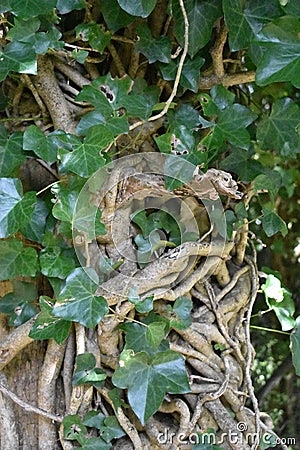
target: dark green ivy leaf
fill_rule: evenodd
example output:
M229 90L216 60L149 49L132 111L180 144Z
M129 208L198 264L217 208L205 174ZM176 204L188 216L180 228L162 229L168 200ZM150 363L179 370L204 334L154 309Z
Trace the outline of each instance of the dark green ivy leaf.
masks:
M13 279L13 292L7 294L0 299L0 312L10 315L9 322L9 326L18 326L24 323L37 314L38 311L34 303L37 295L37 291L35 287L32 283L22 282Z
M268 192L270 196L272 201L274 201L275 197L275 196L278 192L281 185L281 177L279 173L275 171L272 171L270 177L270 173L258 175L254 180L254 189L256 193L259 193L259 191L264 192Z
M246 128L258 117L248 108L242 105L236 103L219 112L217 121L212 130L211 134L210 134L202 140L202 145L208 145L209 148L221 148L224 143L228 142L237 147L244 149L248 149L250 145L250 135Z
M134 354L132 350L122 351L121 358L121 364L116 370L112 378L114 385L122 389L128 389L128 400L133 410L143 425L158 409L162 402L166 392L175 394L186 393L190 391L188 380L182 355L170 350L159 352L152 356L149 355L145 352Z
M190 315L193 304L191 300L189 298L185 297L178 297L176 300L172 309L170 325L170 327L171 327L179 329L184 329L188 328L191 324L191 315ZM172 316L175 315L174 319Z
M223 110L232 105L233 105L235 98L235 94L234 94L227 89L222 85L213 86L210 92L211 96L211 97L214 103L218 108L219 110Z
M34 49L37 54L45 54L49 48L53 48L58 49L63 47L64 43L60 39L62 35L61 34L58 29L53 26L49 28L46 32L37 32L40 28L41 22L36 18L25 20L15 18L14 23L14 27L10 29L8 34L8 38L13 41L17 41L29 44Z
M84 439L85 434L87 433L87 429L83 424L80 417L77 415L68 415L64 417L63 422L63 430L64 438L68 440L76 440L80 442L82 442Z
M180 85L196 93L199 89L200 73L200 69L205 61L201 56L196 56L193 58L187 57L184 63L180 79ZM165 80L175 80L178 68L178 59L172 60L167 64L161 64L160 67L162 75Z
M35 125L31 125L25 129L23 140L23 149L27 151L32 151L40 158L51 164L56 161L57 157L57 149L49 140L41 130Z
M34 248L30 247L24 247L22 243L16 239L12 239L8 240L0 241L0 280L6 280L15 278L19 276L35 276L37 269L37 254Z
M182 103L179 108L174 111L169 110L168 115L168 120L172 131L176 132L176 129L180 129L183 126L190 130L199 126L201 119L199 113L195 110L191 104L186 104Z
M56 0L28 0L25 2L22 0L9 0L10 8L11 12L16 16L23 19L28 19L43 15L51 14L56 6Z
M98 24L94 23L84 23L80 24L75 28L77 37L81 38L81 40L85 42L88 41L90 45L93 49L98 50L101 54L105 48L110 41L112 35L108 32L105 32Z
M71 321L67 321L53 315L53 306L52 302L53 300L46 296L41 296L39 300L40 307L41 311L36 319L34 324L29 334L30 337L36 340L43 340L54 339L59 345L68 337L72 322Z
M1 202L0 219L0 238L4 238L10 236L29 222L33 213L35 202L36 204L36 194L33 192L28 192L23 197L22 190L22 185L20 179L10 178L0 178L0 198Z
M60 14L66 14L74 10L79 10L85 8L86 5L84 0L57 0L57 2L56 6Z
M272 236L279 232L285 237L288 232L288 230L286 224L280 216L272 210L268 208L263 208L263 217L260 219L262 223L264 231L268 237Z
M0 47L0 59L1 63L0 68L0 81L4 80L10 72L14 71L15 72L31 74L36 75L37 71L37 59L35 51L31 44L19 42L11 42L5 46L2 51Z
M289 98L278 99L273 103L271 112L269 116L262 119L259 123L257 129L257 140L261 148L265 150L271 150L275 149L282 157L287 157L296 158L300 151L300 110L298 105Z
M300 5L298 1L299 0L287 0L289 1L284 1L285 5L283 9L284 9L285 13L288 15L294 16L300 18Z
M137 77L132 88L128 95L123 96L123 105L126 109L127 115L133 117L138 117L142 119L147 120L150 116L152 112L154 106L158 103L160 94L158 86L148 86L144 79Z
M127 13L122 9L120 7L117 0L111 0L101 4L101 11L103 15L105 21L110 31L114 33L120 29L120 28L124 28L136 18Z
M138 291L134 288L130 288L129 291L128 295L128 299L131 303L135 305L135 309L140 313L145 313L153 310L153 296L149 297L144 298L146 299L141 299L137 292Z
M148 17L153 10L155 6L157 0L118 0L118 2L121 8L128 13L134 16L137 16L145 18Z
M252 49L251 53L253 61L257 65L256 76L256 81L258 85L264 86L275 82L290 81L296 88L300 88L300 42L299 38L300 28L300 21L294 17L290 16L284 16L265 26L258 35L255 41L255 45ZM259 51L257 51L256 46L259 46Z
M76 364L72 382L72 386L85 385L93 385L99 387L102 381L106 379L106 373L101 369L96 367L96 360L95 356L91 353L86 353L77 355L76 360Z
M108 443L113 439L117 439L125 435L124 431L117 420L116 416L106 416L105 414L94 411L89 411L85 416L83 420L83 424L88 427L94 428L98 429L102 438Z
M72 172L82 177L86 178L92 175L96 170L105 165L105 158L100 154L100 150L104 148L113 140L114 136L107 126L99 124L89 128L83 143L75 146L73 151L62 154L60 168L63 173L68 172Z
M68 274L75 268L76 264L76 256L74 251L70 249L63 249L59 247L47 247L40 252L39 259L41 267L41 271L43 275L53 278L55 277L65 279Z
M265 172L265 168L259 161L252 159L248 151L237 148L234 148L229 156L222 161L221 166L222 169L232 172L238 175L240 179L244 182L248 182L253 180L257 176Z
M22 133L14 133L8 137L6 129L0 123L0 177L8 177L12 175L13 171L23 163L26 158L24 154L22 149L23 145L23 140Z
M100 430L101 437L108 443L112 440L114 439L118 439L125 435L126 434L123 429L120 425L116 416L106 416L104 420L104 423Z
M262 29L263 25L282 14L278 0L268 0L268 2L263 2L259 0L232 0L230 1L224 0L222 1L226 25L229 31L229 43L232 51L236 51L248 47L249 43Z
M145 351L150 354L157 351L158 349L161 351L169 349L169 345L164 339L166 335L168 327L168 321L162 317L160 317L159 320L155 320L147 324L142 325L135 323L127 323L122 325L121 327L126 333L126 349L131 349L136 352ZM130 293L132 300L133 298L133 290Z
M77 322L89 328L95 327L102 319L108 311L107 301L101 296L94 295L98 285L98 277L95 271L91 268L76 268L70 273L66 279L65 285L60 292L53 310L53 314L58 317Z
M24 226L20 228L21 233L28 239L34 242L42 243L44 236L46 225L46 219L49 214L50 210L46 204L43 200L37 199L32 216L29 222Z
M75 206L79 193L84 183L84 179L75 176L69 178L68 183L66 186L61 183L57 183L51 188L51 192L55 195L55 203L52 212L53 216L59 220L67 222L72 223Z
M188 54L193 59L197 52L207 44L210 38L212 29L215 22L222 14L221 2L218 0L185 0L184 4L189 23L189 41ZM175 22L174 27L174 34L181 47L184 47L184 20L179 2L178 0L173 0L173 13Z
M167 63L171 60L171 43L170 39L166 36L161 36L158 38L153 38L150 29L146 23L140 23L136 28L137 34L139 39L135 45L136 52L140 52L144 54L147 58L150 64L156 61Z

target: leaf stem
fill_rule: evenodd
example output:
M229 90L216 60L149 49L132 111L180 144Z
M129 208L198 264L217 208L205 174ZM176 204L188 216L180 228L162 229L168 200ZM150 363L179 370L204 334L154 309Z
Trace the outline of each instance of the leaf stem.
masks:
M38 192L37 191L36 196L40 195L42 193L56 184L57 184L63 181L64 180L58 180L48 185Z
M257 329L263 331L273 332L275 333L282 334L290 336L290 333L288 332L283 331L279 330L271 329L272 328L263 327L252 325L250 325L250 328Z

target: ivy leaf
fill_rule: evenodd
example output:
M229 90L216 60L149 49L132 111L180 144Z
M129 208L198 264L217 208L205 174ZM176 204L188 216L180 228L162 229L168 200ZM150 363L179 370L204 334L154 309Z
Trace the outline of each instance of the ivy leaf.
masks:
M187 183L192 180L194 171L195 170L195 166L185 159L180 157L176 157L170 154L165 161L165 167L164 169L166 178L165 182L167 190L173 190L182 185Z
M84 437L87 433L87 429L83 424L80 417L77 415L69 415L65 416L62 423L63 423L63 431L64 439L71 440L76 440L80 442L84 442Z
M287 235L288 231L286 224L274 211L269 209L270 208L263 208L263 217L260 219L262 223L264 231L268 237L272 236L278 232L281 232L282 235L285 236Z
M203 65L205 61L202 57L196 56L192 59L189 57L187 57L184 63L180 79L180 85L196 93L199 89L200 73L200 69ZM175 80L178 68L178 60L172 60L167 64L161 64L160 67L164 80Z
M157 411L162 402L166 392L176 394L190 392L183 356L173 351L169 350L150 356L145 352L133 354L132 349L121 353L121 364L116 370L112 378L113 384L122 389L128 389L128 400L133 410L139 419L142 425Z
M98 413L97 411L89 411L85 416L83 420L83 424L87 426L87 427L96 428L100 431L101 438L105 440L108 444L112 439L117 439L125 435L124 431L117 420L116 416L107 416L102 413Z
M101 369L96 367L96 360L95 356L91 353L85 353L77 355L76 360L76 364L72 382L72 386L87 385L92 385L96 387L100 386L102 381L106 379L106 373Z
M76 264L76 257L75 252L71 249L63 249L59 247L50 247L48 246L40 252L39 259L41 267L41 271L43 275L54 278L55 277L62 279L65 279L68 274L75 268Z
M6 45L3 52L0 47L0 59L1 63L0 68L0 81L3 81L11 71L36 75L37 71L37 60L35 51L30 44L16 41L17 42L12 42Z
M28 239L34 242L42 243L44 236L46 225L46 220L48 215L50 211L46 204L43 200L37 199L31 219L26 225L20 228L21 233Z
M145 313L153 310L153 296L147 297L145 299L141 299L141 298L138 294L136 288L130 288L129 290L128 297L128 301L129 301L136 306L135 307L136 311L143 314Z
M37 269L37 254L33 247L23 247L23 243L16 239L9 239L11 240L0 241L0 280L6 280L15 278L19 276L35 276Z
M55 203L52 212L53 216L59 220L67 222L71 224L73 219L73 214L75 209L75 205L80 191L84 183L84 180L74 176L69 179L66 186L61 183L58 183L51 187L51 191L55 196Z
M191 324L191 317L190 315L193 304L191 300L189 298L185 297L178 297L176 300L172 309L171 315L170 327L176 328L181 330L184 329L188 328ZM176 316L172 319L172 315Z
M108 32L105 32L98 24L94 23L86 23L77 25L75 29L77 38L81 38L81 40L85 42L88 41L90 45L93 49L98 50L101 54L105 48L110 41L112 35Z
M70 330L72 322L64 320L53 315L53 308L52 299L46 296L41 296L39 300L40 307L41 311L36 319L34 324L29 334L30 337L36 340L44 340L53 339L60 345L68 337Z
M278 192L281 185L281 177L279 173L275 171L272 171L272 176L269 175L271 174L261 174L257 176L254 180L254 189L256 193L263 190L264 192L268 191L271 198L273 202L275 196Z
M155 316L156 319L150 323L141 325L136 323L130 323L124 324L120 327L126 332L126 349L132 349L137 353L141 351L145 351L150 354L157 351L158 349L161 351L169 349L169 344L164 339L167 332L168 326L168 322L166 318L160 317L158 318ZM131 299L135 298L134 297L134 291L131 291L130 294Z
M26 158L23 152L23 140L22 133L13 133L9 138L6 130L0 123L0 177L8 177L12 175L13 171L23 163Z
M86 5L84 0L57 0L56 8L57 8L60 14L66 14L74 10L79 10L85 8Z
M188 104L181 104L179 108L174 111L168 111L168 120L172 131L176 131L176 129L180 129L182 125L183 126L189 129L196 128L200 123L201 118L198 112L194 109L192 105Z
M202 144L207 145L211 148L220 148L225 142L229 142L234 146L244 149L248 149L250 144L250 135L246 128L256 119L257 115L248 108L239 104L233 104L219 112L217 121L213 128L212 133L202 140Z
M23 149L27 151L33 151L40 158L44 160L50 164L56 162L57 156L57 150L56 146L52 145L51 144L43 132L35 125L31 125L24 131L23 144Z
M118 2L121 8L128 13L134 16L137 16L145 18L149 16L153 10L155 6L157 0L118 0Z
M87 135L82 144L76 146L73 151L66 153L61 156L61 163L60 167L62 172L72 172L77 174L82 177L89 177L98 169L106 163L105 159L100 154L100 150L108 145L112 141L114 137L110 130L105 125L97 125L88 129Z
M141 78L137 78L131 91L129 94L123 97L123 105L126 109L127 114L128 116L137 117L146 120L150 117L154 106L158 103L160 94L157 86L147 86L146 82Z
M108 443L112 440L114 439L118 439L125 435L126 434L115 416L105 416L104 423L100 430L101 437Z
M56 5L56 0L28 0L25 2L21 0L10 0L10 5L11 3L10 9L13 14L23 19L28 19L36 17L40 15L44 15L51 14Z
M252 181L256 177L261 174L265 172L265 167L258 161L251 158L250 154L246 151L238 148L234 148L231 154L226 158L222 161L221 166L222 169L232 172L238 175L243 182L247 182Z
M101 5L101 11L103 15L105 21L109 29L113 34L121 28L125 28L129 24L135 20L135 18L121 9L117 1L118 0L111 0L108 2L103 2Z
M211 96L211 97L214 103L218 108L219 110L223 110L232 105L233 105L236 96L222 85L218 85L213 87L212 88L210 92Z
M18 41L29 44L34 49L36 53L41 54L45 54L49 47L58 49L63 47L64 43L60 41L62 35L55 27L51 27L47 32L38 32L40 27L41 23L37 18L33 18L26 20L19 19L15 18L14 23L14 27L10 29L8 34L8 38L14 41Z
M16 306L20 305L24 302L28 303L32 303L36 299L37 293L36 287L31 283L26 282L22 282L18 280L12 280L13 287L13 291L3 296L0 300L0 311L5 314L11 314Z
M299 39L300 27L300 22L296 17L288 16L284 16L265 26L254 41L255 45L251 50L251 55L254 62L257 66L256 75L256 81L258 85L263 86L276 82L288 81L292 83L296 88L300 88L300 79L299 75L300 65L300 43Z
M26 322L36 315L38 311L37 307L34 304L26 302L23 302L23 303L19 305L15 308L13 313L11 315L8 324L15 327L19 326Z
M29 192L22 196L22 185L20 179L10 178L0 178L0 197L1 201L0 222L0 238L4 238L10 236L23 226L29 222L33 213L35 202L36 204L36 194L33 192Z
M218 0L207 0L203 1L195 0L186 0L184 3L189 23L189 41L188 54L193 59L197 52L207 44L210 38L212 29L215 22L222 15L221 2ZM173 5L173 13L175 22L174 25L174 34L181 47L184 47L184 21L180 5L178 0L174 0Z
M266 301L268 305L275 313L281 325L282 330L285 331L291 330L295 325L295 320L293 316L295 312L295 305L290 292L283 288L282 291L282 299L279 300L275 298L268 297L268 288L263 289L263 285L262 287L266 297Z
M91 268L76 268L70 273L66 279L65 285L59 294L57 301L53 309L53 313L55 316L80 323L88 328L93 328L99 323L108 311L107 301L101 296L97 296L94 294L98 285L98 277L95 271Z
M296 157L300 151L300 137L299 133L300 129L300 110L297 104L289 98L281 98L283 99L278 99L273 103L271 112L269 116L262 119L259 123L257 129L257 140L261 148L267 150L274 149L283 157Z
M37 291L35 287L32 283L22 282L13 279L13 292L7 294L0 299L0 312L6 314L10 314L9 323L10 326L18 326L24 323L37 314L38 310L34 304L37 294Z
M271 0L266 3L259 0L234 0L229 2L225 0L222 1L225 20L229 33L229 44L232 51L236 51L248 47L249 43L255 36L262 29L263 25L282 14L278 0Z
M101 81L99 80L94 80L90 85L84 86L78 95L76 96L76 100L81 101L85 101L91 103L101 115L104 118L108 119L113 114L113 109L111 103L108 101L106 96L100 91Z
M161 36L155 39L152 35L150 29L146 23L142 23L136 27L137 34L139 39L135 45L135 51L143 53L147 58L150 64L156 61L167 63L171 60L171 43L170 39L166 36Z
M296 325L290 336L291 345L292 357L293 362L297 376L300 376L300 316L298 316L296 320Z

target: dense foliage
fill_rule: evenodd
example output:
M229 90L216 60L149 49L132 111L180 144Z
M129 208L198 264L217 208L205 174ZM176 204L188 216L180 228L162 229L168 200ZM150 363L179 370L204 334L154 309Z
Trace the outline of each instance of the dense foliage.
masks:
M0 313L8 314L10 327L18 327L35 317L29 336L36 340L54 339L58 345L66 342L74 323L92 329L105 317L117 313L97 289L123 261L107 258L101 261L97 271L79 257L74 245L74 224L84 235L86 223L73 222L78 196L87 184L92 189L93 174L119 157L142 152L157 152L166 156L177 155L167 169L167 188L171 190L192 179L189 163L206 172L211 166L229 172L237 180L244 197L224 211L228 240L237 231L246 228L258 254L261 288L252 322L253 326L286 332L273 345L283 344L280 357L272 356L273 369L291 353L296 374L300 376L300 321L297 309L299 281L299 184L300 124L299 92L300 84L300 6L297 0L244 1L240 0L105 0L101 2L79 0L1 1L0 94L1 119L0 130L0 280L12 280L13 289L0 300ZM108 376L111 388L107 395L115 411L125 404L121 393L126 389L128 402L142 425L158 410L166 394L184 394L190 390L183 356L169 347L167 337L170 330L186 330L190 325L191 298L179 296L164 315L153 310L153 297L141 298L133 285L127 297L142 318L138 323L129 320L120 326L126 341L117 368L109 373L98 366L92 351L77 354L72 384L99 387ZM140 267L146 268L153 254L163 248L173 248L181 244L181 230L166 211L140 211L131 219L138 232L135 237ZM64 440L77 440L83 449L111 449L111 441L125 434L116 416L90 411L84 417L70 413L64 420ZM107 231L98 209L95 235L104 237ZM255 329L254 338L259 344L267 337ZM88 209L79 211L81 219L92 220ZM88 435L87 429L98 429L98 434ZM91 241L87 231L83 245ZM86 206L84 196L79 207Z

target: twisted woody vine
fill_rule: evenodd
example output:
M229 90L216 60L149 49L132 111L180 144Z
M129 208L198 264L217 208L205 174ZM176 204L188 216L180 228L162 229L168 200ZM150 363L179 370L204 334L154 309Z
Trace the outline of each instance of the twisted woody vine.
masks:
M246 1L238 0L47 0L22 2L5 0L0 5L0 361L0 449L141 449L248 450L273 448L296 449L298 443L300 352L299 288L299 251L300 55L300 9L297 0Z

